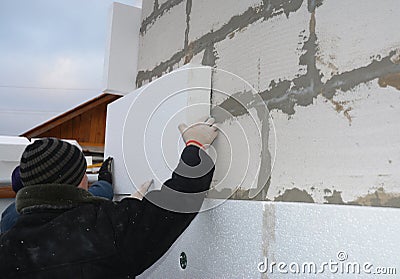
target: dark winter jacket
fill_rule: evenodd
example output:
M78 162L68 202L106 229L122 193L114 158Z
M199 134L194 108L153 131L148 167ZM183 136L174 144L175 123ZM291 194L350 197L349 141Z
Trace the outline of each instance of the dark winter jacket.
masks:
M0 232L3 233L7 231L12 228L17 221L20 215L16 210L15 202L12 202L3 212L1 215L0 228ZM112 200L114 195L112 186L109 182L104 180L100 180L93 183L88 190L92 195L99 197L103 197L107 199Z
M18 193L16 205L18 211L22 214L14 227L0 237L0 278L133 278L144 271L163 255L194 218L202 203L205 194L186 194L205 191L209 189L214 169L214 165L205 152L194 146L188 146L183 152L178 166L173 173L171 179L167 180L161 190L148 193L142 201L135 199L125 199L117 203L93 196L85 190L67 185L43 185L26 187ZM161 208L172 206L192 213L180 213Z

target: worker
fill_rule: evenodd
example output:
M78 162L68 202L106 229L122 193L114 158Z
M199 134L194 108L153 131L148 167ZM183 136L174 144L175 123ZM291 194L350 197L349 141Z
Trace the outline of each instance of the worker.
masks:
M86 167L86 162L80 150L69 143L52 138L40 139L27 146L20 161L20 176L25 187L17 193L16 208L21 215L14 226L7 232L0 235L0 274L2 278L133 278L143 272L160 258L187 227L196 215L209 188L215 167L213 162L204 150L213 142L218 132L212 118L188 127L184 125L178 126L187 145L182 152L180 160L170 179L165 182L160 190L150 191L141 199L126 198L119 202L113 202L93 195L78 186L84 178ZM187 204L180 212L167 209Z
M89 191L92 195L106 198L112 200L114 195L113 191L112 182L112 158L107 158L100 167L99 171L98 180L89 187L87 178L86 173L79 187ZM0 233L8 231L16 222L19 217L17 210L16 212L15 202L12 202L3 212L1 216L0 227ZM11 181L13 191L16 193L23 188L23 185L20 176L20 167L18 166L12 171Z

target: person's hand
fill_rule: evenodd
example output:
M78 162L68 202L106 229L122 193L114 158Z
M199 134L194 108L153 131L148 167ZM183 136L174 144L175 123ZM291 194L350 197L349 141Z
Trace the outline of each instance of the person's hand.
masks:
M207 117L199 120L199 121L188 127L187 125L183 123L178 126L186 145L195 145L201 148L207 148L214 140L217 137L218 133L217 127L214 125L215 119L211 117Z
M151 180L144 183L139 187L138 191L129 196L129 198L133 198L137 199L142 200L145 194L148 190L151 185L152 185L154 181L152 178Z

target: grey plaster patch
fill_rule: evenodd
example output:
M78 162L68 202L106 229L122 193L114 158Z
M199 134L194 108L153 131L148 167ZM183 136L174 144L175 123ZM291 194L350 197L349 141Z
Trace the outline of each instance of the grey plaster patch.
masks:
M374 60L367 66L356 69L334 76L329 80L326 83L322 88L323 95L329 99L333 97L337 90L347 91L352 89L360 84L368 82L387 75L396 73L400 72L400 65L393 63L390 59L391 56L394 55L395 51L391 51L389 55L385 57L380 60Z
M339 191L333 190L335 191L331 192L330 191L331 195L328 195L324 196L324 198L328 204L344 204L344 202L341 196L341 192Z
M220 104L215 107L211 109L211 114L217 122L223 122L229 119L228 118L240 116L249 113L247 108L255 106L255 99L254 95L252 91L248 90L249 91L243 91L232 94L232 95Z
M325 204L354 205L365 206L388 207L400 208L400 193L388 193L382 188L380 188L371 193L361 196L354 200L346 202L343 199L340 191L324 189L325 194L324 199L326 200ZM284 193L274 198L274 201L293 202L301 202L314 203L312 196L305 190L301 190L297 188L285 189ZM243 190L239 189L234 193L229 189L222 189L220 192L213 189L208 192L207 197L225 199L227 198L237 200L249 200L249 190ZM263 201L268 201L270 200L260 193L250 200ZM268 187L270 182L268 181Z
M310 13L315 12L316 8L322 5L323 4L323 0L308 0L308 10Z
M390 74L383 76L379 78L378 83L381 87L385 87L390 86L397 89L398 90L400 90L400 73L393 73L395 74Z
M314 203L314 201L311 195L305 190L301 190L297 188L292 188L294 189L286 189L284 193L274 198L274 201L296 202L301 202Z
M389 207L393 207L400 208L400 193L388 193L381 187L371 193L361 196L354 200L346 202L343 201L340 191L332 190L329 195L323 196L327 204L334 204L355 205L368 206Z
M190 15L192 7L192 0L187 0L186 7L186 28L185 33L184 48L187 49L188 47L188 39L190 27Z
M265 184L261 190L262 191L257 191L255 195L254 194L250 189L248 190L238 189L234 192L233 193L231 189L225 188L220 190L212 189L207 192L207 198L222 199L244 200L263 201L270 201L267 197L266 195L268 188L270 185L270 178Z
M289 14L298 10L301 6L303 2L303 0L282 1L283 0L263 0L263 9L265 13L266 18L269 18L272 13L280 14L284 13L289 18Z
M202 65L214 67L218 58L218 55L213 44L209 44L205 49L204 54L202 60Z
M261 19L266 20L282 14L289 16L289 14L295 12L301 7L303 0L265 0L261 6L250 7L242 14L234 16L225 24L217 30L212 30L198 39L192 42L187 42L191 47L192 57L204 50L208 47L227 38L232 32L243 29L255 22ZM157 77L168 71L171 65L177 64L188 54L184 49L175 53L172 57L167 60L162 62L151 70L142 70L138 72L136 79L136 83L139 88L145 81L150 81L153 77ZM159 17L174 6L181 3L184 0L169 0L162 5L159 9L153 12L150 16L143 20L141 30L142 36L149 24L152 24ZM189 61L184 61L188 63Z
M400 48L398 48L397 50L396 48L395 54L390 58L392 62L396 64L400 64Z
M332 191L330 189L326 188L325 190L324 188L324 193L325 195L332 194ZM312 189L313 190L316 188Z
M387 193L382 187L380 188L379 188L375 191L364 196L360 196L360 197L352 201L347 202L346 204L355 205L375 206L386 207L400 207L400 194L398 193Z
M395 196L391 197L385 202L383 206L386 207L395 207L399 208L400 206L400 197L398 196Z
M158 1L156 0L154 6L154 10L149 16L142 20L142 22L140 30L141 35L144 35L149 27L155 23L158 18L162 16L165 12L167 12L175 6L183 2L185 0L169 0L161 5L161 6L158 5Z

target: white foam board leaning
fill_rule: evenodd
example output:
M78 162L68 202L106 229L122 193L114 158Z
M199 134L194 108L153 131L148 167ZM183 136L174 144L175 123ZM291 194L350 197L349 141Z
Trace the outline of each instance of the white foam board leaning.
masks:
M162 183L170 177L179 160L180 154L184 147L184 143L177 127L181 123L191 124L196 122L200 116L208 116L210 112L211 67L192 67L179 69L136 90L114 102L108 106L106 132L105 156L114 156L114 192L121 195L133 193L145 181L154 179L154 188L160 188Z

